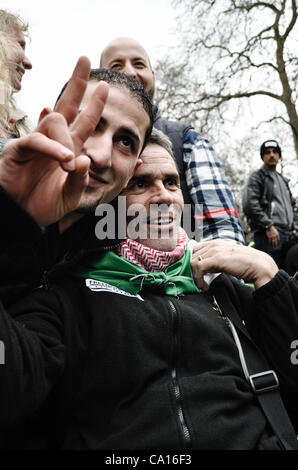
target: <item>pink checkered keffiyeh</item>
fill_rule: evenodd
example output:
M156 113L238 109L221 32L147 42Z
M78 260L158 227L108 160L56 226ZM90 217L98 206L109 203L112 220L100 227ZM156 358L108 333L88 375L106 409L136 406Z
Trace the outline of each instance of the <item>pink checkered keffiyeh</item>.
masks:
M157 272L165 270L168 266L181 258L184 254L188 241L187 233L180 227L178 231L178 235L177 244L174 250L170 251L161 251L150 248L134 240L127 238L122 242L120 246L116 251L117 255L138 266L150 272Z

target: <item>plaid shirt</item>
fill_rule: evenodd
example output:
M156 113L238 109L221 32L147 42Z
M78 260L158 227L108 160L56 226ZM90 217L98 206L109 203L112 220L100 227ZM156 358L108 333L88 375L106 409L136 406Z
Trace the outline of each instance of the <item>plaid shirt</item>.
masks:
M220 163L213 148L207 139L202 137L198 132L191 129L184 134L183 158L186 165L186 179L190 195L196 208L198 204L200 208L200 214L195 218L203 220L203 236L204 240L209 240L220 238L236 241L238 243L244 244L244 235L240 219L227 181Z

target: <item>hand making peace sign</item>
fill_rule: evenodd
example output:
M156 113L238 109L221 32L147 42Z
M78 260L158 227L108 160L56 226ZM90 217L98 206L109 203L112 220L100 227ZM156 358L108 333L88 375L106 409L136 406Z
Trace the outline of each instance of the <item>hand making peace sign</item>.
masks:
M79 107L87 86L90 69L90 62L88 58L82 56L78 61L71 78L64 92L56 105L54 113L45 110L41 113L39 123L36 130L28 136L12 140L4 147L0 164L0 184L24 209L28 211L40 226L46 226L61 219L65 215L75 210L88 183L88 174L90 159L86 156L81 154L83 144L93 132L102 114L108 94L108 85L104 82L99 83L85 109L80 112Z

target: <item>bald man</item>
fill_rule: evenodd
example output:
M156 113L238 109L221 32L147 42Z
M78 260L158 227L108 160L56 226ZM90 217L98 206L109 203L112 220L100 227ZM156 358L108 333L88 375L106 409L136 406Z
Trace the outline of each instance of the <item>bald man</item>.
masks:
M236 209L232 194L219 161L210 143L190 126L180 122L168 121L159 117L157 105L155 107L154 127L163 131L170 139L172 143L175 157L178 165L182 191L185 204L190 204L192 215L192 220L197 219L197 229L194 233L194 226L192 222L192 230L196 237L203 236L204 240L219 238L235 241L239 243L244 243L244 237L239 215ZM142 84L153 100L155 89L155 75L147 52L137 41L131 38L123 37L112 41L103 50L100 61L100 66L106 68L122 72L133 77Z

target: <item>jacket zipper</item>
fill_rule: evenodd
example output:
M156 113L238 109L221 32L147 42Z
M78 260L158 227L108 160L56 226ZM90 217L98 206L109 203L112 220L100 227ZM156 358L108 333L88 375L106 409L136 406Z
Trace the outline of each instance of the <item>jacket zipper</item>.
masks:
M178 313L172 301L169 299L169 304L170 308L173 318L173 327L174 347L173 362L171 372L172 383L175 397L176 411L183 438L184 444L183 448L189 448L191 440L190 432L186 423L182 407L181 392L178 380L177 371L177 357L178 335Z

